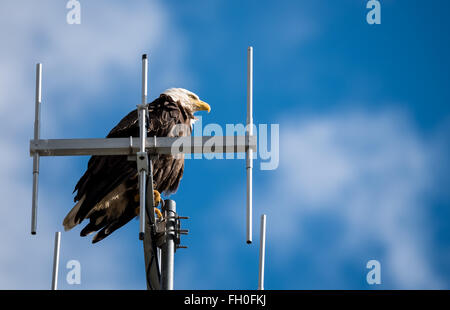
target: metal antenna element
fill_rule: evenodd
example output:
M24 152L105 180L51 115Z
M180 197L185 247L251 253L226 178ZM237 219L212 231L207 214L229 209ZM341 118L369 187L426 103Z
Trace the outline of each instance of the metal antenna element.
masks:
M38 195L38 188L39 168L40 156L37 152L33 154L33 178L32 201L31 228L31 234L35 236L37 229L37 217ZM35 111L34 134L34 140L37 141L40 139L40 107L42 99L42 64L39 62L36 66L36 84L35 107Z
M264 290L264 273L265 259L265 255L266 223L266 216L264 213L261 217L260 236L260 243L259 264L259 273L258 290Z
M171 200L165 200L165 212L164 217L166 221L165 234L165 244L161 248L161 254L162 258L161 263L161 288L164 290L173 290L174 264L175 242L176 218L176 205L175 201Z
M146 53L142 57L142 93L141 104L137 106L138 110L140 139L139 141L140 149L136 154L137 166L139 173L140 212L140 224L139 239L143 241L145 263L146 273L147 289L161 289L161 279L159 263L159 258L157 254L156 241L154 202L153 168L152 159L157 157L157 155L149 155L146 148L147 140L147 133L146 118L150 118L147 104L148 90L148 59ZM156 137L154 137L154 145L156 148ZM133 138L130 136L131 146Z
M249 46L247 56L247 125L246 132L247 142L249 142L250 137L253 136L253 69L253 48ZM246 234L247 232L246 239L248 244L252 243L252 179L253 157L253 150L249 147L246 152L246 161L247 183L247 194L246 213L247 219Z
M146 140L147 136L146 119L146 111L147 91L148 61L147 56L145 53L142 57L142 93L141 104L137 106L138 110L139 117L140 135L140 152L137 152L137 167L139 174L139 183L140 205L140 220L139 239L144 240L145 231L146 203L145 194L146 196L146 182L148 170L148 156L146 152Z
M145 235L143 241L144 254L146 273L147 290L157 290L161 289L161 258L159 254L161 250L156 245L157 238L156 233L155 218L153 190L154 190L153 181L153 175L152 160L149 158L149 171L147 179L147 190L146 209L145 214L146 218L145 223Z
M61 232L56 232L55 234L54 249L53 264L52 283L52 290L57 290L58 282L59 259L60 255L60 248Z

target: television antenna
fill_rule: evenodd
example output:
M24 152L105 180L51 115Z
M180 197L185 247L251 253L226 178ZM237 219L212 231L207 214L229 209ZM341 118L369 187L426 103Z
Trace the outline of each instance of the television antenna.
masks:
M139 237L143 242L147 284L147 289L162 289L169 290L173 289L174 262L174 254L177 248L184 248L180 244L180 236L189 232L181 228L180 220L188 218L179 216L176 212L176 203L172 200L165 200L162 207L163 215L161 220L155 220L154 208L152 160L156 159L160 154L168 154L172 155L202 153L246 153L246 176L247 184L246 207L246 244L252 244L252 186L253 152L257 150L257 141L253 133L253 48L249 47L247 51L247 107L246 132L245 136L205 136L197 137L193 136L177 137L147 137L146 122L148 87L148 58L145 53L142 57L142 89L141 104L137 105L139 121L139 137L120 138L58 139L40 139L40 115L42 100L42 63L37 63L36 68L36 89L34 135L34 139L30 141L30 154L33 158L33 178L31 224L31 235L37 235L37 218L39 170L40 157L44 156L127 155L129 160L135 160L139 174L140 210ZM265 231L266 215L261 217L260 255L258 289L263 289L264 277L265 243ZM52 289L57 289L60 243L62 233L56 232L55 239L52 284ZM208 147L214 144L214 148Z

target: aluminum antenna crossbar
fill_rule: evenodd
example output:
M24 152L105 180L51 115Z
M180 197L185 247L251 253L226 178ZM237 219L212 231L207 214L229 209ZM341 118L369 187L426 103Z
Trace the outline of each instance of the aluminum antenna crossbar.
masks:
M139 142L141 138L99 138L77 139L39 139L30 141L30 156L37 154L40 156L80 156L103 155L136 155L140 150ZM256 150L257 145L257 141L255 136L248 137L244 136L207 136L197 137L191 136L189 137L151 137L146 138L145 148L148 153L155 154L170 154L175 155L180 154L209 153L236 153L245 152L249 149Z

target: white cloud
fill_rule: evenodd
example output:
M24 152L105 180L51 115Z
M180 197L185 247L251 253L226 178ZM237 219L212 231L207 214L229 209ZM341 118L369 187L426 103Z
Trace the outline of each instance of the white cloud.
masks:
M280 124L280 167L270 182L263 182L263 189L255 189L255 209L269 213L270 241L277 271L283 273L285 264L295 264L299 251L306 251L314 263L314 271L323 282L323 287L347 287L345 282L339 282L338 277L345 279L345 266L350 262L358 264L354 268L364 273L365 263L370 259L378 259L382 263L384 282L389 288L430 288L443 287L440 278L431 267L429 249L427 242L428 226L426 198L433 176L433 153L436 147L422 139L406 116L399 112L386 111L378 113L337 113L325 116L305 117L299 119L285 118ZM326 235L328 242L320 241L323 236L316 235L318 227L310 228L317 218L326 219L341 229L320 227L320 233ZM368 255L366 262L357 260ZM376 252L379 257L371 257ZM382 248L374 252L373 248ZM299 265L298 272L303 272Z
M61 228L62 217L72 204L66 196L68 191L61 195L45 185L60 185L62 176L67 177L70 167L64 159L42 160L41 186L39 196L38 235L32 237L29 233L31 201L31 160L28 154L29 140L33 133L35 64L42 61L44 69L43 78L42 137L56 137L83 129L73 126L71 130L67 124L74 124L82 115L99 113L117 102L109 103L98 99L117 89L129 90L129 86L118 85L124 81L132 79L140 89L140 57L143 52L150 52L150 89L154 92L186 79L186 68L181 66L185 42L170 22L171 16L159 2L138 1L131 3L112 1L81 1L82 25L66 25L65 1L2 1L0 12L0 37L2 41L0 52L0 102L0 144L2 151L0 165L0 194L2 198L0 240L3 249L0 258L0 288L7 289L49 288L54 231ZM92 245L87 252L89 240L81 239L75 234L63 236L65 252L78 257L85 268L91 268L82 262L97 262L110 268L99 268L99 274L83 284L83 288L145 288L145 282L131 283L129 276L120 273L114 266L120 266L123 247L115 247L109 242L96 248L94 257ZM132 102L126 102L130 109L136 105ZM158 79L151 75L158 71ZM158 62L152 61L152 57L158 57ZM176 46L170 50L166 46ZM65 269L63 260L61 268Z

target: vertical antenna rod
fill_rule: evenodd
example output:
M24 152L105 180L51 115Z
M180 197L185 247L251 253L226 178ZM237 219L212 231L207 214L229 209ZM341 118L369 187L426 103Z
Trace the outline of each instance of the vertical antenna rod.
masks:
M147 289L152 290L161 288L161 279L159 263L157 255L154 206L152 159L146 151L147 128L146 125L146 116L148 117L147 97L148 95L148 58L145 53L142 57L142 102L138 106L140 130L140 152L137 153L137 165L140 176L139 180L140 200L140 226L139 239L143 241L144 254L146 275Z
M52 290L57 290L58 280L59 261L60 251L60 246L61 232L57 232L55 233L54 250L53 265L52 284Z
M174 266L175 239L176 221L176 205L175 201L167 199L169 200L165 200L165 213L164 217L166 220L166 240L162 247L161 256L162 256L161 263L161 288L164 290L173 290Z
M253 71L253 48L248 46L247 61L247 141L249 141L249 137L253 135ZM246 229L247 236L246 236L248 244L252 243L252 179L253 157L253 151L250 147L247 150L246 166L247 176L247 201L246 208L247 224Z
M148 61L147 56L145 53L142 57L142 92L141 105L138 106L139 119L140 131L140 151L137 155L137 161L138 167L141 166L139 173L139 180L140 202L140 222L139 239L142 240L144 239L145 231L145 217L146 201L145 197L146 193L146 174L147 172L145 168L148 163L145 146L147 135L146 123L145 106L147 99L147 85L148 65ZM144 166L139 164L145 161Z
M260 236L260 243L259 264L259 273L258 290L264 290L264 276L265 256L265 249L266 229L266 216L264 213L261 217Z
M33 175L32 204L31 227L31 234L34 235L36 234L37 226L37 216L38 194L38 188L39 166L40 158L38 153L36 151L33 156ZM34 140L36 141L40 139L40 108L42 97L42 64L38 63L36 66L36 83L35 106L35 112L34 135Z
M147 290L157 290L161 289L161 264L160 249L156 246L157 242L155 222L154 201L154 197L153 192L154 188L153 183L153 175L152 160L149 158L147 184L146 211L145 235L143 241L146 274Z

